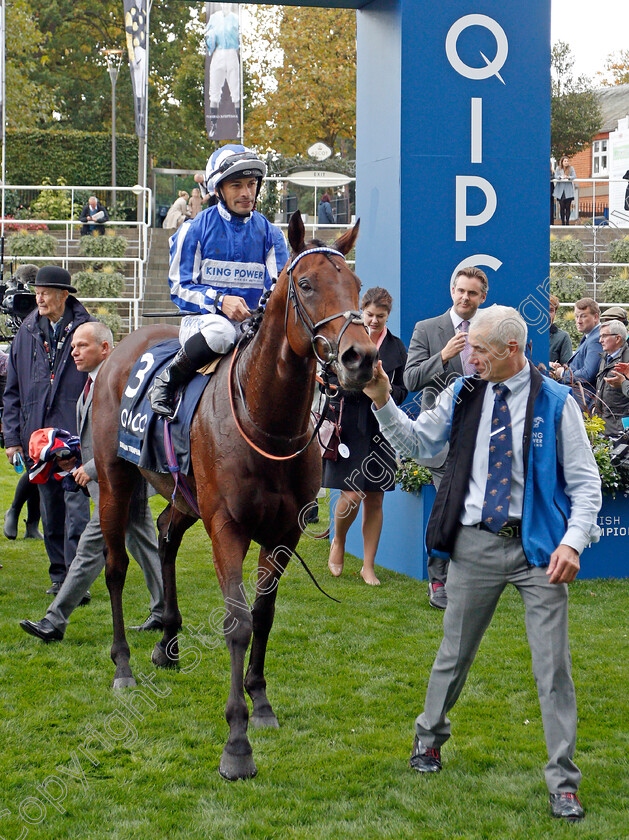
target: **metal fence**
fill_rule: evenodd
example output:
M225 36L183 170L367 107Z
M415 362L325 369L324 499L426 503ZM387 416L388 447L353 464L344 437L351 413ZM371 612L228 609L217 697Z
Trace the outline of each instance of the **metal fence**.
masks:
M625 195L629 188L628 180L623 179L575 179L573 183L575 193L569 225L553 224L550 228L550 234L560 241L566 239L580 242L584 259L577 261L550 261L551 277L562 278L585 283L587 295L595 299L601 305L629 305L629 295L623 300L603 300L605 290L603 286L606 280L626 273L629 280L629 264L610 259L610 246L629 237L629 210L625 210ZM561 305L569 308L573 303L564 301Z
M115 188L118 200L112 208L108 199L114 189L110 186L22 185L3 185L2 190L2 205L5 211L0 217L2 271L13 260L37 264L55 263L60 264L72 273L80 267L99 262L116 263L125 278L125 287L121 298L81 298L84 303L116 303L119 310L126 311L127 330L136 329L140 322L140 304L144 295L150 236L149 214L152 203L150 189L139 186ZM87 257L79 253L82 223L77 219L90 194L95 195L110 211L110 221L104 224L105 232L114 231L127 239L127 254L121 257ZM21 254L15 257L9 251L11 234L23 231L51 233L57 240L56 253L52 256L40 256L36 254ZM35 218L29 208L47 191L63 193L69 208L65 218ZM122 214L126 218L116 218Z

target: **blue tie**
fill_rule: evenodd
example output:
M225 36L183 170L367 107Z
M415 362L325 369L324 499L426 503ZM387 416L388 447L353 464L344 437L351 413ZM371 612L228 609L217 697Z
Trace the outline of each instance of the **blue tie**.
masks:
M492 416L489 449L488 471L482 521L490 530L496 533L507 524L511 489L512 459L512 432L510 412L506 400L509 389L505 384L497 384L493 386L495 398Z

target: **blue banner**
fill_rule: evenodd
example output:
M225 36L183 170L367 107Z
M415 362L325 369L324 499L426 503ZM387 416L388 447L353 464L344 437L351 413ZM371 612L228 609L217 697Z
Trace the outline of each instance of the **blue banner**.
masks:
M416 321L443 313L451 304L450 281L459 266L476 265L486 270L489 280L488 302L517 306L527 320L538 359L547 358L549 240L548 219L548 170L550 135L550 0L536 0L526 5L496 1L451 0L445 4L429 4L421 0L378 0L358 13L358 209L371 238L386 230L385 242L358 242L356 268L365 286L383 280L394 295L401 336L408 343ZM367 137L369 123L383 132L382 138ZM375 109L373 93L379 88L383 91ZM379 36L382 59L377 58L374 47Z

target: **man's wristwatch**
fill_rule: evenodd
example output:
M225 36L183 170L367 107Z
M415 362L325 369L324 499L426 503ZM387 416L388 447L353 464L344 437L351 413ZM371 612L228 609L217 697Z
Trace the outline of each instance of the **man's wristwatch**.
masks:
M222 312L222 306L225 295L225 293L220 293L215 299L215 308L217 312Z

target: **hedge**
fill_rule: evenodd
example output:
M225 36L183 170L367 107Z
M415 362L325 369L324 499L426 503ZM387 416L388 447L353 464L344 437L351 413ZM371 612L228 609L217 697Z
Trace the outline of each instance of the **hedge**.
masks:
M90 132L71 130L51 129L53 130L8 130L6 146L6 181L10 184L41 184L46 177L53 183L62 177L68 185L107 185L111 183L111 134L106 132ZM133 135L116 133L116 174L117 186L134 186L138 179L138 139Z

